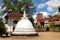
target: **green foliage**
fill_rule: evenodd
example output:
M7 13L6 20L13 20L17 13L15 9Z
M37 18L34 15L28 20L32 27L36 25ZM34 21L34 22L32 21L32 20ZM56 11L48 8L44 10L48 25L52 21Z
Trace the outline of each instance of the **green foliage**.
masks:
M50 31L56 32L60 32L60 31L59 27L52 27L51 26Z
M60 32L60 24L50 23L50 31L59 32Z
M26 12L29 13L36 11L35 10L35 8L32 2L32 0L19 0L21 1L17 0L2 0L3 6L2 4L2 8L7 7L3 12L10 12L17 13L21 13L22 11L22 14L25 7ZM32 6L34 8L29 8ZM23 8L23 9L22 10L22 8Z
M58 24L53 26L58 27L60 28L60 24Z
M0 19L0 35L4 33L5 33L6 29L4 23L3 24L1 17Z
M58 9L60 13L60 6Z
M54 25L56 24L53 22L51 24L50 22L50 27L56 27Z
M60 27L60 24L50 23L50 27Z

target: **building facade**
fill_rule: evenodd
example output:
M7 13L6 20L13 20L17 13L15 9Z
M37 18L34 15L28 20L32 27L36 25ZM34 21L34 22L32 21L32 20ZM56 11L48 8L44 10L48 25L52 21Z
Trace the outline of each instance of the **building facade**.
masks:
M41 28L40 27L43 29L47 30L45 29L48 27L49 28L50 27L50 23L53 23L57 25L58 24L60 24L60 14L56 16L54 16L47 18L43 18L43 17L42 13L38 13L36 19L37 17L37 27Z
M22 19L20 18L24 15L23 14L17 13L9 13L5 16L6 22L6 23L11 29L13 31L18 21Z

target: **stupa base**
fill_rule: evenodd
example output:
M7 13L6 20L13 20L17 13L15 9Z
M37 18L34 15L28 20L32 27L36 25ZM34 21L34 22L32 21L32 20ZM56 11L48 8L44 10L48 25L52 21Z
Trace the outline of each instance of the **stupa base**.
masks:
M36 32L14 32L10 35L15 36L38 36L38 33Z

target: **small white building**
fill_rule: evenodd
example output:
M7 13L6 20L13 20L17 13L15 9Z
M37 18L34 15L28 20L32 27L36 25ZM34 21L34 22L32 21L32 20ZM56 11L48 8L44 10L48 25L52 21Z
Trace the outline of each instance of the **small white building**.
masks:
M21 18L23 15L24 14L18 13L7 13L7 15L5 17L6 23L7 25L5 26L9 26L7 28L11 30L9 31L13 31L17 23Z

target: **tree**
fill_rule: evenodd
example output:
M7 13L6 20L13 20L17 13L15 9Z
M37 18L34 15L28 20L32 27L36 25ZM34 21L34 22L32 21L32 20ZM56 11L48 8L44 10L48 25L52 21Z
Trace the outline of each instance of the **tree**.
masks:
M32 0L2 0L2 4L3 2L2 8L4 8L6 9L2 11L4 12L3 13L7 12L14 13L23 13L23 10L27 11L25 12L30 16L28 16L30 21L31 21L33 25L33 21L34 22L32 17L32 13L36 11L35 8L35 7L32 2ZM5 8L5 7L6 7L7 8Z
M0 35L6 32L6 28L1 18L0 19Z
M60 6L58 9L60 13Z
M35 11L35 8L32 2L32 0L19 0L21 1L17 0L3 0L2 3L3 3L2 8L6 7L6 9L2 12L10 12L17 13L15 12L19 13L23 12L24 7L26 11L28 13L30 13Z

